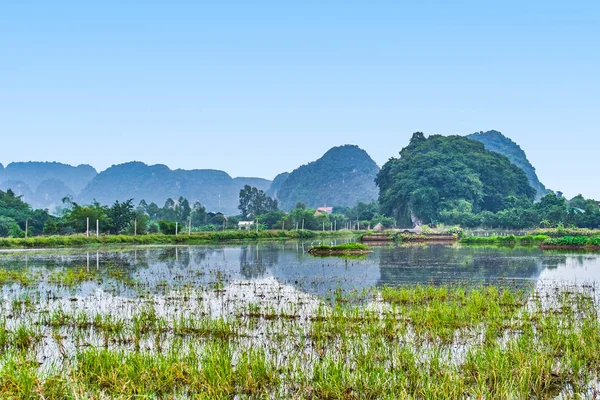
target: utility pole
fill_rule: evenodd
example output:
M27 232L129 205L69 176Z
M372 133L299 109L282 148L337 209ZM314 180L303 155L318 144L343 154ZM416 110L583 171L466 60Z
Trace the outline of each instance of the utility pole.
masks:
M134 219L134 236L137 236L137 219Z
M87 217L86 222L86 236L89 237L89 217Z
M178 233L178 222L176 222L176 227L175 234L177 237Z
M191 236L191 216L188 221L188 236Z
M29 238L28 237L28 221L26 218L25 231L25 239Z
M96 236L98 239L99 235L99 221L97 218L96 223Z

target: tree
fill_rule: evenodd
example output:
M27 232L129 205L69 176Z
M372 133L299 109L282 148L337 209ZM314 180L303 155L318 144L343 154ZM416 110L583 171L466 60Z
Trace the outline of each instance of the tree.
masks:
M177 227L176 222L163 220L160 220L158 223L161 234L162 233L166 235L172 235L176 234L176 231Z
M114 234L118 234L124 232L129 225L133 223L134 219L134 212L133 199L130 199L125 202L121 203L117 200L110 209L107 210L107 215L109 219L110 233Z
M239 200L239 205L238 207L244 218L252 217L274 211L278 211L278 202L267 196L265 192L254 187L247 185L240 191Z
M548 194L541 199L539 203L536 204L535 207L539 214L540 220L548 220L553 225L564 224L567 220L568 216L566 199L563 197L559 197L554 194Z
M108 207L102 205L95 200L92 205L82 206L75 202L69 197L65 197L62 202L67 206L63 211L63 220L66 225L72 228L75 232L82 233L86 232L88 217L90 224L90 229L93 229L96 220L98 220L100 224L100 230L106 232L110 230L108 214Z
M156 220L160 219L161 211L160 207L158 207L158 205L153 202L147 206L146 211L151 220Z
M191 213L191 220L192 226L197 227L201 226L206 225L207 219L206 213L206 209L199 201L195 201Z
M54 218L47 220L43 228L43 233L46 235L54 235L58 233L58 225Z
M165 220L171 221L175 221L177 218L176 205L175 201L171 198L168 198L165 202L165 203L160 213L161 218Z
M178 221L182 223L186 223L189 221L190 215L192 210L187 199L183 197L179 197L178 203L176 207L176 217Z

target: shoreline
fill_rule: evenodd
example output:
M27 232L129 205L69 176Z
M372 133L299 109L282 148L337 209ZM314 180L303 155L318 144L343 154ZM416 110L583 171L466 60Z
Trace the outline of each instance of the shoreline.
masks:
M104 245L177 245L212 244L270 240L295 240L331 237L349 238L354 237L355 233L348 231L323 232L319 231L308 231L262 231L258 232L236 231L206 232L176 235L153 234L141 235L104 235L99 237L82 235L48 236L38 236L30 238L0 238L0 250L39 249L73 247L77 248L86 247L92 247Z

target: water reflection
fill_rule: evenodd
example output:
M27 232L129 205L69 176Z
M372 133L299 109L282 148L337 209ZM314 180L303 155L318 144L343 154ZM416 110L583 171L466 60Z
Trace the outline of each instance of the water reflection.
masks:
M195 246L114 248L95 251L69 250L30 252L0 252L0 268L15 270L27 269L51 271L57 268L82 268L100 270L116 267L125 272L131 280L139 283L150 291L161 285L177 286L209 284L219 277L234 281L250 281L260 279L273 279L284 285L290 285L306 293L325 295L339 288L343 290L366 289L374 286L457 282L477 284L485 284L510 281L531 284L548 281L567 283L592 283L600 280L600 255L588 254L544 252L536 248L495 248L436 245L424 246L394 246L375 249L373 253L363 259L351 260L336 258L314 258L305 253L311 243L288 242L219 246Z

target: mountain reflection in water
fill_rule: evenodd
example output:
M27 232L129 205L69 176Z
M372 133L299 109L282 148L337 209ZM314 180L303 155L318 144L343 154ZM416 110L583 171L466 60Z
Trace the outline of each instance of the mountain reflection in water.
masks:
M7 269L28 269L52 270L56 268L85 268L91 271L117 267L128 274L133 281L138 282L151 290L160 284L172 287L209 284L217 277L231 281L252 281L258 279L273 278L283 285L290 285L310 294L326 295L334 290L359 290L386 285L440 284L454 283L477 285L509 282L518 285L534 285L540 281L552 281L564 283L577 283L594 282L600 279L600 254L588 254L545 252L535 248L508 248L435 245L394 246L375 248L373 252L363 259L325 258L313 257L307 254L310 243L288 242L213 246L150 247L101 249L97 251L76 250L0 252L0 267Z

